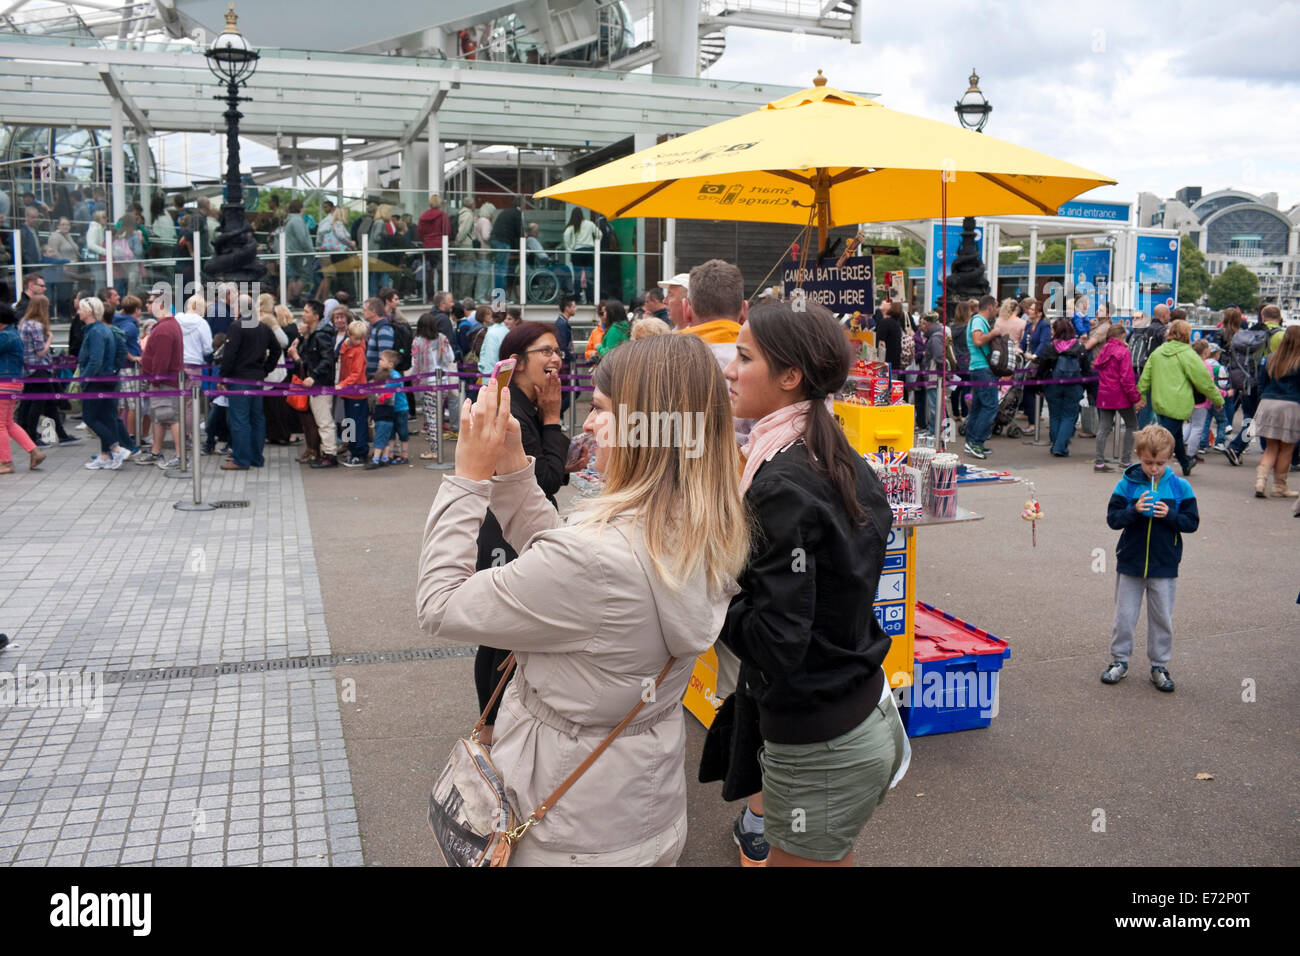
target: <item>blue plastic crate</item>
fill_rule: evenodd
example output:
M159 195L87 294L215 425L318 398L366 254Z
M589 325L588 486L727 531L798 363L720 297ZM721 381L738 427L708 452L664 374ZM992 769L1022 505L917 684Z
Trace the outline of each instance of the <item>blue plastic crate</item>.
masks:
M996 713L998 700L998 675L1010 652L1007 642L962 620L922 602L917 602L915 615L914 670L912 687L904 689L900 711L909 736L914 737L987 727Z

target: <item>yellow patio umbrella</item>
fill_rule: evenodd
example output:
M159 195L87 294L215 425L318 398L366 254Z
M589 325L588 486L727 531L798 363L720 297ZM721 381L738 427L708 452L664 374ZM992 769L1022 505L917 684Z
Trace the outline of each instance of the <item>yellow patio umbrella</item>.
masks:
M831 227L873 221L1016 214L1054 214L1062 203L1096 186L1116 183L1100 174L1026 148L953 125L896 112L870 100L828 87L819 70L813 87L768 104L764 108L673 139L582 174L537 193L537 198L556 198L600 212L608 218L653 217L817 224L821 248Z

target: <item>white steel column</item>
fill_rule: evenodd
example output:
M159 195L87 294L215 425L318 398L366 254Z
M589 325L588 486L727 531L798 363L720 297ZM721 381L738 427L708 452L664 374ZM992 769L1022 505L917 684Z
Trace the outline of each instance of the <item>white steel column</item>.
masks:
M428 168L427 175L429 192L441 195L443 188L444 153L439 131L438 115L436 111L429 115L426 132L428 147L427 160Z
M1001 296L999 290L999 274L1001 231L1000 225L994 222L989 222L986 226L986 248L990 250L987 266L987 271L992 295L1001 301Z
M140 204L146 219L144 225L148 228L148 218L151 213L151 196L153 177L153 168L149 137L145 132L137 130L136 137L136 155L140 178Z
M676 219L665 219L665 231L662 273L662 278L666 279L676 274L675 250L676 234ZM638 279L638 294L645 288L645 282L639 272Z
M660 57L652 66L652 74L682 77L697 77L699 68L699 34L700 0L654 0L653 5L655 45L660 52Z
M282 227L278 234L279 289L280 304L288 305L288 296L287 289L288 275L285 232Z
M1029 253L1028 276L1028 295L1037 298L1036 280L1037 276L1037 258L1038 230L1036 225L1031 225L1029 232Z
M109 227L118 220L126 210L125 169L125 152L123 110L121 102L116 96L112 96L110 103L110 149L112 184L112 208L109 219Z
M519 250L520 260L518 272L519 278L519 303L522 310L527 304L526 290L527 288L527 264L526 260L527 252L527 238L521 237L519 241Z

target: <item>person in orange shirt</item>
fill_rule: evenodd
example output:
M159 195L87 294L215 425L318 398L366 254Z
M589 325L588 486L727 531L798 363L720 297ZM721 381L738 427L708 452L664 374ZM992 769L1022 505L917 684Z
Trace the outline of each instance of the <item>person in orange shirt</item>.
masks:
M692 269L690 273L689 286L684 304L685 327L678 330L679 334L691 334L702 338L718 360L720 367L725 368L735 356L737 338L748 311L748 303L745 299L743 277L738 267L719 259L712 259Z
M341 394L344 402L343 439L349 443L349 455L339 463L349 467L363 467L369 451L369 419L366 392L343 392ZM366 383L366 344L368 329L364 322L357 320L347 325L346 338L339 352L339 387L361 385Z
M604 335L606 318L605 302L602 298L597 304L596 311L597 324L588 338L585 353L585 358L589 363L593 358Z

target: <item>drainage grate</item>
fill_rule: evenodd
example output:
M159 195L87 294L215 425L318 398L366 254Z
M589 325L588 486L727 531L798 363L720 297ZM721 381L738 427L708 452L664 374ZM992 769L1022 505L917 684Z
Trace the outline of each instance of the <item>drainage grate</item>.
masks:
M475 657L478 648L473 646L412 649L346 654L319 655L251 661L131 670L106 671L101 679L106 683L134 683L187 678L206 678L234 674L341 666Z
M245 508L249 506L249 501L245 500L224 500L209 503L213 509L224 509Z

